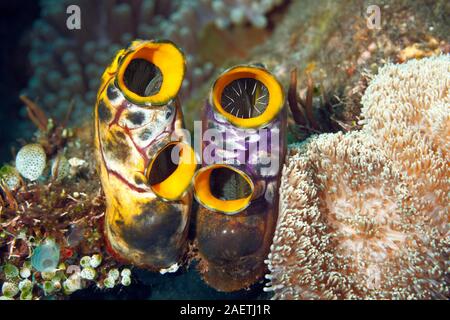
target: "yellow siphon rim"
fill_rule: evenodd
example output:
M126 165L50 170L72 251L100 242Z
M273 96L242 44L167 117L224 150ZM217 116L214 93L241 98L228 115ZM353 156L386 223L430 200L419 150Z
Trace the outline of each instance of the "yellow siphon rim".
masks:
M211 95L213 107L230 122L237 127L246 128L257 128L265 125L272 121L278 114L283 107L284 101L282 86L274 76L264 68L255 66L236 66L224 72L216 81L213 86ZM259 81L266 86L269 92L269 101L265 111L257 117L247 118L246 119L237 117L232 114L225 111L221 104L221 97L224 89L233 81L242 78L252 78Z
M160 183L149 186L156 195L166 200L177 200L181 198L189 187L191 183L192 178L194 175L197 168L197 163L194 150L188 144L181 142L170 142L158 151L148 167L147 175L147 179L151 171L153 164L161 153L171 146L175 145L179 145L181 146L179 162L178 166L172 174Z
M117 75L117 85L122 92L131 102L142 105L165 105L177 95L183 80L185 72L185 60L184 55L180 49L172 42L164 40L165 41L134 41L130 46L120 63ZM162 74L163 78L160 90L155 94L151 96L141 96L133 92L127 88L124 82L124 74L130 62L135 59L144 59L158 67Z
M205 207L213 211L224 213L230 215L237 214L248 207L253 196L254 190L254 185L250 177L242 171L231 166L223 164L214 164L198 170L194 177L194 195L197 201ZM251 191L250 195L244 198L232 200L223 200L216 197L212 194L210 186L210 177L213 170L219 168L226 168L235 172L242 176L251 187Z

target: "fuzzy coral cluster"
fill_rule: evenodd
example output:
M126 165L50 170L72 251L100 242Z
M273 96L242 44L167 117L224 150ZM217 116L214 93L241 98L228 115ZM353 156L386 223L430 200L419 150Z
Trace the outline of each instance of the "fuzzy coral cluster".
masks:
M280 214L273 244L267 262L270 271L267 291L274 291L274 299L444 299L449 297L448 269L450 263L448 257L450 247L449 216L450 173L448 160L450 113L450 56L443 55L399 65L386 65L369 85L362 100L363 129L356 132L318 135L290 147L280 189Z
M219 28L225 28L235 24L242 24L246 22L250 22L254 26L258 28L265 28L268 23L266 16L267 13L272 10L283 2L283 0L214 0L210 1L206 0L205 3L211 3L212 8L217 16L214 21Z
M450 55L444 55L421 60L412 60L408 63L395 66L389 65L383 68L380 73L371 83L362 99L363 108L362 110L364 130L379 140L385 150L399 166L410 191L420 197L412 204L417 211L429 217L435 223L444 226L448 223L449 182L450 120Z

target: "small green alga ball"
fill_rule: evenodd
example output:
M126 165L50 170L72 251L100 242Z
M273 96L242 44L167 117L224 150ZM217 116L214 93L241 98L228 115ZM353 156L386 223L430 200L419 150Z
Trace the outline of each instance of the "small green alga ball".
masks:
M31 275L31 270L29 268L23 267L20 270L20 274L21 278L26 279L30 277Z
M102 256L99 254L96 254L92 255L92 256L90 260L90 265L92 268L96 268L101 265L102 260Z
M17 267L14 265L9 263L5 265L4 264L3 271L4 273L6 278L9 279L13 279L18 277L19 275L19 271Z
M83 268L90 267L90 265L91 257L87 256L85 256L80 259L80 264Z
M129 277L131 276L131 272L130 269L126 268L124 268L121 273L121 276L124 277Z
M87 267L83 269L80 274L81 277L87 280L94 280L97 274L95 270L91 267Z
M10 190L15 190L19 188L21 183L20 175L18 171L12 166L8 165L4 165L4 166L0 168L0 181L3 181Z
M55 290L55 288L53 282L49 281L45 281L43 284L43 289L45 293L46 294L50 294L54 292Z
M115 268L111 269L108 273L108 277L109 277L115 281L120 277L120 273L118 269Z
M2 293L4 296L12 298L18 294L19 290L18 286L14 283L10 282L4 282L2 286Z
M42 174L45 168L46 164L46 156L45 152L43 148L40 144L28 144L21 148L18 153L16 157L16 168L21 175L30 181L34 181L38 179Z
M69 295L75 291L76 291L74 288L73 290L70 284L70 281L69 280L65 280L63 283L62 287L65 294L68 295Z
M131 278L128 276L124 276L123 278L122 276L121 283L124 286L129 286L131 283Z
M20 300L32 300L33 296L31 291L22 291L20 295Z
M26 279L21 281L20 281L18 285L19 290L23 292L24 291L32 291L33 287L33 283L30 280Z
M105 288L110 288L108 289L114 288L115 284L115 282L116 280L108 276L109 277L105 278L104 283Z

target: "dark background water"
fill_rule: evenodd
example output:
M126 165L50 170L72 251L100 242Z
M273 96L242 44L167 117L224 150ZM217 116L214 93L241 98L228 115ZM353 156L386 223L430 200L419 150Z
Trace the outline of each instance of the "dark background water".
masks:
M40 10L38 1L32 0L23 0L19 1L0 1L0 93L1 100L0 107L0 163L11 160L11 147L17 145L17 139L31 137L33 128L24 117L24 107L19 98L20 91L26 87L30 74L30 70L28 62L29 45L25 37L26 32L31 28L33 21L39 17Z

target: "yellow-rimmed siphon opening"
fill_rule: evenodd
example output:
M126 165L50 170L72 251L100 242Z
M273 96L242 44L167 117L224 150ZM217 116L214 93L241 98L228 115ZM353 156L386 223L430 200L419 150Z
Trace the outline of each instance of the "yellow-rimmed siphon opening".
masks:
M187 189L188 189L197 167L197 163L194 150L188 144L181 142L172 142L160 149L151 162L147 171L147 176L148 182L153 192L160 197L166 200L176 200L182 197Z
M223 164L214 164L201 169L194 175L194 194L197 201L205 207L211 210L231 215L236 214L247 208L253 197L254 189L254 185L250 177L242 171L231 166Z
M135 41L132 45L133 49L125 54L118 69L117 80L118 87L127 98L134 103L144 105L165 105L177 95L183 81L185 70L185 59L183 54L173 43L169 42Z
M284 101L283 91L281 85L275 77L264 68L255 66L236 66L223 73L216 81L212 89L211 98L214 108L230 122L238 127L247 128L257 128L265 125L272 121L278 114L283 107Z

